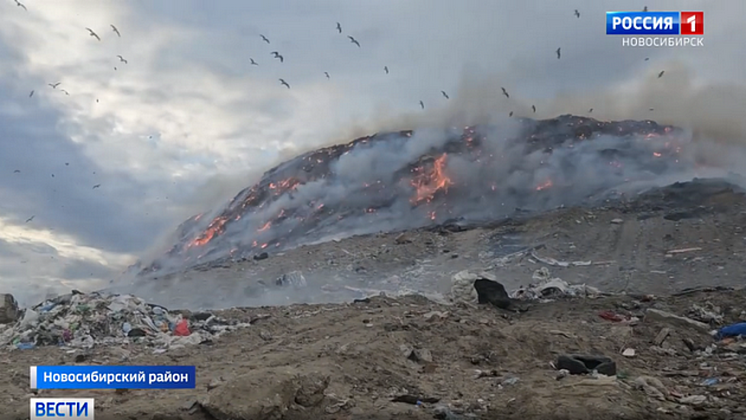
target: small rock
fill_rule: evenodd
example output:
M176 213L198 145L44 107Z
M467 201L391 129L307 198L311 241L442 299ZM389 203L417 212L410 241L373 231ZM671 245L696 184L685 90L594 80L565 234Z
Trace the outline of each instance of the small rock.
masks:
M402 233L395 238L395 243L399 245L404 244L408 244L412 242L412 241L406 233Z
M623 219L619 218L614 218L616 219L612 219L611 222L613 224L621 224L623 223Z
M623 356L628 357L630 358L635 357L636 353L634 349L632 348L626 348L622 353Z
M262 253L255 255L254 255L253 259L257 261L263 260L268 258L268 253L266 252L262 252Z

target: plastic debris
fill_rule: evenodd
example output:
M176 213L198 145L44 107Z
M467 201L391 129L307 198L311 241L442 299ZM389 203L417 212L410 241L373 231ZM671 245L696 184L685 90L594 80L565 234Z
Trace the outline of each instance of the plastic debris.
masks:
M599 289L583 284L569 284L561 279L556 277L552 278L550 272L546 267L542 267L534 272L532 278L536 283L521 287L510 294L510 298L524 300L547 300L562 297L586 297L591 298L603 295Z
M746 336L746 322L741 322L743 323L738 323L729 325L721 328L716 332L715 337L717 339L722 339L727 337L731 337Z
M76 348L91 348L97 345L115 345L135 341L162 349L211 341L225 332L251 325L227 320L211 314L198 314L189 319L179 312L171 312L161 306L148 303L139 297L101 293L84 294L73 290L73 293L47 300L33 307L24 310L19 320L0 332L0 346L5 345L20 349L29 349L33 347L59 345Z

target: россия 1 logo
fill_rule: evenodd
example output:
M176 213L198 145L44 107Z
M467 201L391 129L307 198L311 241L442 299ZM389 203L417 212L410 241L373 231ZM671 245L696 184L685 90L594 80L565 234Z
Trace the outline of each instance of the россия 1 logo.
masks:
M606 12L606 35L627 35L622 40L622 46L703 46L704 24L704 11L698 11L628 12Z

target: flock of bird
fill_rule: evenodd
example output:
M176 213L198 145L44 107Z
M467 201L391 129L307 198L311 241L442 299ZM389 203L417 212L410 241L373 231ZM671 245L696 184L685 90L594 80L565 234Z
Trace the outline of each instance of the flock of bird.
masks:
M68 96L71 94L65 89L57 89L63 82L56 82L54 83L49 83L48 86L53 89L58 90ZM85 28L91 37L95 38L97 41L101 41L101 37L94 31L90 28ZM120 38L121 34L116 26L112 24L110 26L113 32ZM14 0L17 6L20 7L26 11L28 11L27 7L18 0ZM129 62L122 56L117 54L116 58L118 58L121 63L127 64ZM33 221L35 217L35 214L26 220L25 223L29 223ZM92 189L97 189L101 187L101 184L93 185ZM33 97L36 90L32 90L29 95L29 98ZM21 172L18 168L13 171L14 174L20 174ZM70 166L69 162L65 162L65 166ZM55 174L51 174L51 178L55 178ZM113 70L118 70L115 66ZM94 176L97 173L93 172Z
M269 53L282 64L285 60L283 55L278 51L273 51ZM102 39L93 29L86 27L89 36L95 38L99 43ZM361 48L360 42L351 35L346 35L351 44ZM110 24L111 29L118 37L122 36L116 25ZM282 78L278 78L280 84L290 89L290 84ZM121 55L116 56L120 63L128 64L128 60ZM269 45L272 41L264 35L260 33L261 40ZM336 29L339 35L343 34L342 25L337 21ZM56 89L63 83L61 82L47 84L53 89ZM505 97L509 99L510 95L505 87L501 87L502 93ZM27 7L18 0L14 0L17 6L22 8L27 11ZM441 91L441 94L446 100L451 99L446 91ZM557 48L555 52L558 59L561 59L561 48ZM250 58L250 64L255 66L259 65L255 58ZM581 14L576 8L573 13L576 18L580 18ZM58 90L66 95L71 95L68 91L63 88ZM424 111L425 105L423 100L419 100L419 105ZM386 75L390 73L388 66L384 66L383 69ZM665 71L660 71L657 78L660 78L664 75ZM328 72L324 72L326 79L332 78ZM535 105L530 105L534 114L537 110ZM100 188L101 184L95 184L92 189ZM31 97L35 94L33 89L28 96ZM34 215L25 222L30 222L34 219ZM509 117L513 116L514 112L510 110ZM647 12L648 9L646 5L642 11ZM589 108L589 113L593 113L593 108ZM20 170L16 169L13 173L20 173ZM646 62L650 58L645 58ZM113 70L118 70L115 66ZM648 110L653 111L653 107Z

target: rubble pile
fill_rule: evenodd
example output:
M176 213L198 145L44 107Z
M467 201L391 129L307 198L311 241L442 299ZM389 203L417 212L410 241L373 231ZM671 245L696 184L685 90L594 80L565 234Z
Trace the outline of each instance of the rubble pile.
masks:
M6 345L20 349L56 345L77 348L91 348L98 345L114 345L132 341L145 343L156 348L156 352L186 345L209 342L226 332L251 325L233 320L223 319L210 313L185 314L180 312L172 312L161 306L148 303L139 297L95 292L88 295L74 290L72 293L47 300L31 308L25 309L17 321L0 330L0 345Z

